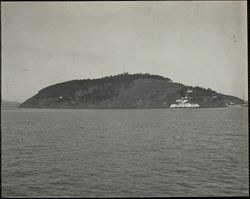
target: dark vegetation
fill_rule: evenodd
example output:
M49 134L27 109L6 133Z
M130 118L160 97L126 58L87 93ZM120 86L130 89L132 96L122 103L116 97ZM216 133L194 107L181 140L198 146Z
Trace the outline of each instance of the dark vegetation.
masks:
M243 103L243 101L236 97L219 94L213 90L197 87L186 86L179 83L173 83L170 79L158 75L144 74L133 74L123 73L123 74L96 79L74 80L53 85L40 90L37 94L23 103L20 107L54 108L65 108L69 107L84 108L152 108L169 107L171 103L174 103L176 99L183 97L188 89L192 89L194 91L190 95L192 101L198 103L203 107L216 107L225 106L225 103L230 100L236 103Z

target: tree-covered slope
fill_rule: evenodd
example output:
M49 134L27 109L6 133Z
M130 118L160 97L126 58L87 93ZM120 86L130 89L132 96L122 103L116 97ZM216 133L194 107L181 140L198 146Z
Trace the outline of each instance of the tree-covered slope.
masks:
M192 87L177 83L174 83L168 78L156 75L144 74L131 74L126 73L118 75L106 77L98 79L74 80L53 85L40 90L37 94L20 105L20 107L27 108L155 108L168 107L178 99L184 96L188 89L192 89L193 91L191 95L191 101L200 104L201 107L222 107L226 106L226 103L232 102L238 104L242 104L244 101L236 97L220 94L210 89L206 89L198 87Z

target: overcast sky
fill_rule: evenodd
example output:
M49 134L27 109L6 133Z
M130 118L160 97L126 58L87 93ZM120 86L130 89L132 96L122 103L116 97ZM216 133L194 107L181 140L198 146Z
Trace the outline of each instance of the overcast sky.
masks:
M189 2L56 2L28 2L24 3L6 2L1 2L2 46L2 98L8 100L23 101L31 97L43 88L52 84L75 79L94 78L126 72L133 73L148 73L161 75L169 78L176 82L180 82L189 85L210 88L223 93L247 98L247 32L246 14L247 2L237 2L197 2L191 1Z

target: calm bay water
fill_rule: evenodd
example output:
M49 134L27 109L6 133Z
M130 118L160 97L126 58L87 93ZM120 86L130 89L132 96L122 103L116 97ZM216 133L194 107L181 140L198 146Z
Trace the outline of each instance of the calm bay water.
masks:
M248 196L248 174L248 126L247 108L219 108L215 109L170 109L114 110L40 109L16 109L2 110L2 196L7 197L21 196L26 197L48 197L59 196L63 197L116 196Z

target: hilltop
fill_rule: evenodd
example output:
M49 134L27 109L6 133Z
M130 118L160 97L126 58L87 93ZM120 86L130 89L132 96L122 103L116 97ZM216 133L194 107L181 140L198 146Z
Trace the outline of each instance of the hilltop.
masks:
M125 73L119 75L106 77L95 79L74 80L52 85L41 90L34 96L24 102L20 107L25 108L167 108L178 99L185 96L185 92L189 89L192 89L192 102L198 103L202 107L225 107L226 103L243 104L243 100L239 98L232 96L220 94L213 90L197 87L186 86L179 83L174 83L171 79L157 75L145 74L131 74Z

